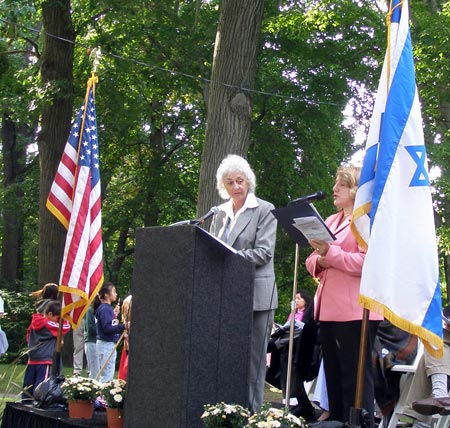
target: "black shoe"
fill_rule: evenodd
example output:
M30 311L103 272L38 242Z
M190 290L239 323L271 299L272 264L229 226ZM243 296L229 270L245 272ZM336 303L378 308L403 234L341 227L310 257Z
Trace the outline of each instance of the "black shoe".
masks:
M412 404L413 409L419 413L426 415L440 414L441 415L450 415L450 397L439 397L441 398L433 397L429 397L429 398L421 400L414 401Z

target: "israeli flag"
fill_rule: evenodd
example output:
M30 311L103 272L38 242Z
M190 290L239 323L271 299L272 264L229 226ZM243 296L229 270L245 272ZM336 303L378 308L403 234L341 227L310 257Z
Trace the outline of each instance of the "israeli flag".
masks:
M362 171L353 214L352 229L361 246L367 250L361 281L360 302L365 308L381 314L398 327L420 337L428 351L435 355L441 354L443 349L442 338L441 298L438 255L431 193L429 184L428 167L418 93L415 81L414 65L409 25L408 0L392 0L389 14L388 45L368 137Z

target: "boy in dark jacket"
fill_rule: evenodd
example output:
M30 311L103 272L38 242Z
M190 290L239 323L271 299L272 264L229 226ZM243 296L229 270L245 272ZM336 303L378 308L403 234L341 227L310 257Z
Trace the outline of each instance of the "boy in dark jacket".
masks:
M58 301L50 301L45 308L45 315L41 313L33 313L31 323L27 330L28 356L28 362L25 373L24 378L22 398L32 398L35 388L49 376L57 339L59 327L59 320L61 312L61 303ZM63 321L62 334L67 334L70 330L69 322Z

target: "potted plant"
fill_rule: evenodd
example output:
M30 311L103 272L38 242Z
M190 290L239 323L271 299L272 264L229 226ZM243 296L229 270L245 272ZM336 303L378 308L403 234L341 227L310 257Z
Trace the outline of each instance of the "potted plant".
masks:
M69 409L69 417L74 418L79 418L88 419L92 418L94 407L94 403L100 391L101 384L94 379L74 375L74 376L66 378L62 385L63 395L68 401Z
M101 390L102 395L106 404L107 422L109 428L123 428L123 410L125 402L126 388L126 381L119 379L114 379L103 384Z
M228 404L222 402L212 405L209 404L204 406L204 412L201 417L203 424L203 428L242 428L246 424L250 414L248 410L239 405L233 404Z
M263 426L265 428L297 428L295 427L307 428L308 426L302 418L298 418L282 409L274 408L267 405L263 405L260 411L252 415L248 420L248 422L245 428L258 428Z

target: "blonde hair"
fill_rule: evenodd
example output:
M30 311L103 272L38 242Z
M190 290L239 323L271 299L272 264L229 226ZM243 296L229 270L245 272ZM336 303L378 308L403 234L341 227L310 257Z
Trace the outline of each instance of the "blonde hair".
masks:
M353 200L355 199L359 181L360 177L361 168L359 167L353 166L343 166L338 169L336 175L336 179L340 181L344 184L350 188L350 196Z
M131 316L132 300L132 296L130 293L124 300L122 304L121 310L122 314L122 322L126 325L128 324L126 323L131 323ZM129 349L129 339L125 337L124 342L124 348L127 352Z
M131 313L132 299L132 295L129 295L123 300L121 309L122 315L122 323L126 323L131 321Z

